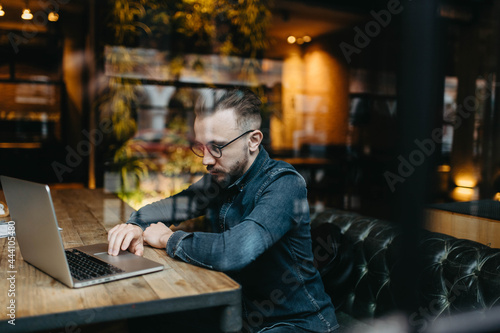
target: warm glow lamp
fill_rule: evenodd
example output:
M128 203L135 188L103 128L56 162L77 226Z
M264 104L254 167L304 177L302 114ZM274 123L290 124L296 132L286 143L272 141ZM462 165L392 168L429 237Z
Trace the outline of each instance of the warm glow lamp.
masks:
M287 37L287 41L289 44L293 44L296 43L300 45L311 42L312 38L310 36L306 35L302 37L296 37L292 35L291 35Z
M33 18L33 14L31 12L29 8L28 1L29 0L26 0L25 5L25 9L24 9L22 14L21 17L23 20L31 20Z
M462 187L456 186L453 190L451 194L452 199L456 201L464 201L462 202L474 200L476 196L476 190L473 188Z
M473 175L462 173L455 178L455 184L458 186L453 190L451 195L454 200L459 201L469 201L474 199L477 197L478 193L476 186L477 185L477 181Z
M2 5L0 5L0 17L5 15L5 11L3 9Z
M26 8L28 9L24 9L22 14L21 17L22 19L27 20L31 20L33 18L33 14L31 13L30 9Z
M470 188L474 188L477 184L477 179L472 175L468 173L461 173L455 177L455 184L460 187Z
M446 173L451 171L451 167L448 165L439 165L438 168L438 172L441 172Z
M48 20L52 22L57 22L59 18L59 14L56 12L55 11L51 11L48 15Z

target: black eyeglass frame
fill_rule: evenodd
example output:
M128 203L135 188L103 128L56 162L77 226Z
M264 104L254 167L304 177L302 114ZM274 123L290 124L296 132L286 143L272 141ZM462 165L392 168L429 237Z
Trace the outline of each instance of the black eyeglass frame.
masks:
M256 130L248 130L234 139L221 146L214 143L210 144L210 146L217 148L218 152L219 152L218 156L215 156L212 152L208 145L204 145L200 143L195 143L190 146L190 147L192 151L196 156L201 157L203 158L205 155L204 150L205 152L205 149L201 150L203 151L202 155L201 155L196 152L195 153L194 147L195 145L205 147L212 157L217 158L217 159L222 157L222 149L226 147L232 143L236 141L245 135L255 131Z

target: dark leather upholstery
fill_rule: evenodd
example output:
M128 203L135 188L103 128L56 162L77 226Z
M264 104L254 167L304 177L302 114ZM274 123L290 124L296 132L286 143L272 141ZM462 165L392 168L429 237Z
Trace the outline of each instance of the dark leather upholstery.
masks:
M325 286L338 310L358 319L374 318L384 315L401 308L398 299L396 276L401 276L401 258L399 247L402 238L399 230L394 223L339 210L330 209L313 216L312 229L313 250L317 258L318 249L324 248L330 234L330 258L321 257L318 264ZM473 241L459 239L446 235L423 230L418 236L418 248L422 263L415 289L418 299L418 309L408 317L411 326L422 326L436 318L460 312L476 310L486 310L500 305L500 249L493 249Z

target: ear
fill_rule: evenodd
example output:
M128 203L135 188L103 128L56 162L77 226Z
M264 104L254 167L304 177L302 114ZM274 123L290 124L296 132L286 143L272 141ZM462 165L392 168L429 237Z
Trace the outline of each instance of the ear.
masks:
M263 133L259 130L255 130L257 131L252 132L249 138L249 148L251 153L258 151L260 145L263 139Z

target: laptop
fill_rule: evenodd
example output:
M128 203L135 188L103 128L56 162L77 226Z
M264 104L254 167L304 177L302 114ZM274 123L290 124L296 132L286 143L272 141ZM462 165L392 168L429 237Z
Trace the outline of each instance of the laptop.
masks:
M15 223L15 232L23 259L27 262L71 288L79 288L106 282L145 274L163 270L163 265L126 251L120 251L118 256L108 255L108 244L104 243L77 247L69 249L64 249L61 235L61 230L58 225L49 186L5 176L0 176L1 183L10 213L11 218Z

